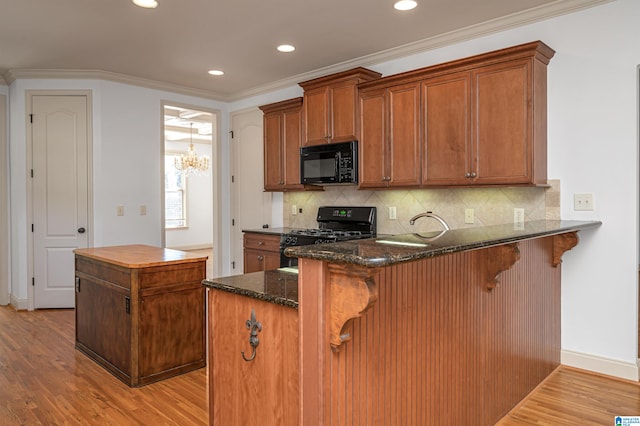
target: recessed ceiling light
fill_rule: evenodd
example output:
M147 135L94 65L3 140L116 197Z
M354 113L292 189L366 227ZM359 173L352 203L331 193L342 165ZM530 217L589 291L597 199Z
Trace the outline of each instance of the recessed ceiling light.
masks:
M400 11L404 11L413 9L417 6L417 2L413 0L400 0L395 3L394 6L395 9Z
M219 70L209 70L208 72L210 75L219 76L223 75L224 73L223 71Z
M133 3L137 5L138 6L145 8L155 8L158 6L158 2L155 0L133 0Z
M277 48L278 51L287 53L292 52L295 50L295 47L291 45L283 44L284 45L279 45Z

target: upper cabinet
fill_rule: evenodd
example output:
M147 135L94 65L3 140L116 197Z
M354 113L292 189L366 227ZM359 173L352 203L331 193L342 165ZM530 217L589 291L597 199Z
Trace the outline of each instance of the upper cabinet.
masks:
M263 123L264 143L264 187L266 191L303 190L304 186L300 184L300 146L302 135L302 97L287 100L259 107L264 113Z
M415 82L380 89L364 90L360 92L360 120L362 124L360 135L360 188L399 187L412 187L419 186L421 182L420 143L420 84Z
M379 79L382 74L360 67L351 70L330 75L299 83L304 91L304 102L303 111L304 133L302 144L306 146L354 140L358 139L359 130L358 109L358 97L357 84L364 82Z
M399 186L417 186L406 179L408 175L418 177L420 186L524 185L546 185L546 125L546 67L555 52L543 43L538 41L389 77L360 85L360 104L363 109L373 109L373 103L367 99L374 93L380 93L399 87L419 86L420 102L410 97L397 97L395 102L383 101L380 112L362 111L361 126L362 151L371 149L372 153L362 152L360 168L366 174L368 158L376 158L386 169L374 163L371 179L362 179L360 187L387 188L398 163L403 165L404 183ZM414 163L407 159L410 152L419 153L422 162L417 173ZM414 136L418 133L412 118L419 114L419 151L416 150ZM376 169L385 170L385 181L374 183L373 173L381 174ZM380 143L373 143L373 129L379 129ZM404 111L405 121L397 121L398 111ZM400 153L404 154L402 162L393 160ZM398 125L404 126L398 137Z

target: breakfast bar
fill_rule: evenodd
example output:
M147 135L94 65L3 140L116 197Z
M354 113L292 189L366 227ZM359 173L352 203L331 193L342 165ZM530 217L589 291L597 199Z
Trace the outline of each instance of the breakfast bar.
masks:
M265 424L283 425L452 424L493 425L539 384L560 364L560 287L562 254L578 245L578 231L592 232L601 222L544 221L450 230L445 232L397 235L311 246L289 247L284 253L299 258L296 307L273 303L265 294L265 280L259 291L236 290L221 278L203 282L209 289L211 424L223 424L231 418L240 422L258 418ZM220 401L223 383L219 377L238 375L236 395L251 391L242 408ZM220 309L236 306L236 318L224 324L215 323L216 309ZM271 365L255 363L262 357L278 361ZM268 305L279 307L281 316L273 316ZM227 328L245 329L234 336L227 334ZM224 352L230 345L243 349ZM254 347L250 337L258 338L259 344Z

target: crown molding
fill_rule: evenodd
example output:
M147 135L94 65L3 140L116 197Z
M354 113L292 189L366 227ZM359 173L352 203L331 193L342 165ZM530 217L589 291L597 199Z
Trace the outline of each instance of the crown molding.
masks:
M0 77L0 86L4 82L9 85L18 79L98 79L111 81L224 102L236 101L296 85L301 81L305 81L361 66L370 66L454 44L521 26L590 8L615 1L616 0L557 0L548 4L439 35L325 67L272 82L246 90L227 95L214 92L100 70L17 69L5 71Z
M281 80L244 91L234 93L230 100L235 101L295 85L301 81L305 81L361 66L365 67L443 47L476 38L532 23L575 12L615 1L616 0L557 0L552 3L502 17L418 41L353 59Z
M93 79L110 81L153 89L219 101L229 102L232 99L227 95L204 90L132 76L100 70L62 69L13 69L5 72L3 75L5 81L10 84L19 79Z

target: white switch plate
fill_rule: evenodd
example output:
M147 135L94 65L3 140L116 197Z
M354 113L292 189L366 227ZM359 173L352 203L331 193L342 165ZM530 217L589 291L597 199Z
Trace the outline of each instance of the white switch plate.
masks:
M291 214L293 215L297 215L298 211L297 212L297 207L296 205L292 205L291 208Z
M394 206L390 207L389 208L389 219L392 220L396 220L397 218L397 214L396 207Z
M465 209L465 224L473 224L474 222L474 209L467 208L469 209Z
M524 222L524 208L514 208L514 223L517 224L523 224Z
M594 201L592 193L582 193L580 194L574 194L574 211L594 211Z
M118 205L117 208L117 216L124 216L124 206L122 205Z

